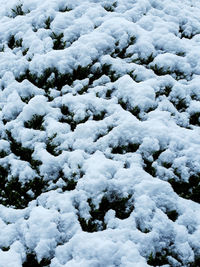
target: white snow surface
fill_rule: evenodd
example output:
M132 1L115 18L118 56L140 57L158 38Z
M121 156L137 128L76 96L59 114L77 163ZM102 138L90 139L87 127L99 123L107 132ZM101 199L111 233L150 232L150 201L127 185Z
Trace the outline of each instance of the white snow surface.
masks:
M65 267L95 267L196 266L200 265L200 79L200 2L192 0L103 0L12 0L8 1L0 0L0 267L33 266L32 260L36 266Z

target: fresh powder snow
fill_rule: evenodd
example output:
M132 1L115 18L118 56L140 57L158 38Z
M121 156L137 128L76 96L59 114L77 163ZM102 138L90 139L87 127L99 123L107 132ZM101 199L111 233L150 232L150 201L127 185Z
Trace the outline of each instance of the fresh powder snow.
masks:
M200 267L200 2L195 0L58 0L0 0L0 267L118 267L173 266Z

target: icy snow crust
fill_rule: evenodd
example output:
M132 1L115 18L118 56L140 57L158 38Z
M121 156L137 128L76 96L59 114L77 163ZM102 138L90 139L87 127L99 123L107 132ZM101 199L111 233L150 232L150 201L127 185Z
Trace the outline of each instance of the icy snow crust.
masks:
M200 266L200 103L200 8L199 1L185 0L178 1L162 0L119 0L115 1L85 0L21 0L0 0L0 165L0 267L40 266L63 267L101 267L121 266L125 267L162 266Z

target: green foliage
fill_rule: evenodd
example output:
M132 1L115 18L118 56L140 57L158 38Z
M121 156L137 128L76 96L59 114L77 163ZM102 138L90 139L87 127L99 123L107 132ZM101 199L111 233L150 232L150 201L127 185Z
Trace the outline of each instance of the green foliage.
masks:
M165 151L164 149L159 149L161 150L153 151L151 156L153 157L153 160L151 160L147 159L143 154L142 156L144 164L143 167L145 171L151 175L151 176L156 177L156 169L153 165L153 161L154 163L159 157L161 153Z
M133 54L127 54L126 50L127 50L129 46L134 44L136 41L136 37L134 36L130 36L128 42L126 46L122 47L119 46L119 42L118 40L115 44L115 48L113 52L112 51L111 56L115 58L118 57L122 59L129 57L133 56L131 55Z
M14 8L10 10L12 10L12 12L13 18L19 15L25 15L24 11L22 10L23 4L21 3L19 4Z
M113 96L112 95L113 90L108 89L106 92L105 98L106 97L108 99L109 99Z
M173 165L172 164L171 162L162 162L161 165L166 168L168 169L169 168Z
M156 97L159 97L161 95L166 95L164 96L168 97L171 91L172 87L171 85L168 85L163 88L160 88L160 90L156 92Z
M190 117L190 124L198 126L200 126L200 112L195 112L197 113L193 113Z
M139 82L140 81L137 76L137 74L134 74L134 71L129 72L127 73L135 82Z
M0 48L0 52L4 52L5 50L5 46L3 44Z
M159 149L161 150L154 151L152 155L153 157L153 159L154 161L158 159L161 154L161 153L165 151L165 149Z
M195 174L197 175L193 175L189 178L189 182L185 182L181 180L169 179L168 181L171 185L176 193L180 196L184 198L192 200L198 203L200 203L200 174Z
M200 256L199 256L195 257L195 258L194 262L189 263L189 265L187 266L192 267L196 267L200 266Z
M53 40L53 49L56 50L61 50L65 48L66 44L65 40L64 42L63 39L64 35L63 33L57 34L53 32L51 36L51 37Z
M154 254L152 253L151 252L147 260L147 264L148 264L151 266L161 266L166 265L173 266L172 263L171 258L174 258L176 261L178 265L176 266L182 266L195 267L200 266L200 257L196 256L194 262L187 262L187 264L183 263L180 257L180 255L177 255L176 252L173 251L173 247L174 247L173 243L169 243L171 244L166 248L162 249L162 251L159 251Z
M98 121L103 120L105 118L106 112L107 111L103 110L98 112L97 113L93 112L93 120Z
M59 12L70 12L72 9L66 6L67 7L61 8L60 7Z
M169 263L167 258L167 254L164 254L164 255L159 252L157 252L154 256L153 253L150 254L148 259L147 262L149 265L154 266L161 266Z
M67 107L66 106L62 106L61 109L62 114L63 112L63 117L58 121L61 122L68 123L70 125L71 129L71 131L74 131L78 124L83 123L84 123L88 120L90 116L87 114L84 115L86 116L82 119L78 119L80 120L76 119L75 121L74 117L74 113L69 111Z
M179 52L177 52L176 55L179 56L184 57L185 56L185 52L181 51Z
M102 137L106 135L110 132L111 132L114 127L112 126L108 126L108 128L104 131L106 132L97 133L94 141L95 142Z
M52 19L53 18L49 17L45 20L44 25L45 23L45 29L50 29L51 21L52 23Z
M178 111L183 112L187 109L188 105L185 98L176 97L176 98L171 100L171 101L174 105Z
M80 65L79 64L77 68L73 70L72 79L73 81L77 80L81 80L87 78L90 73L90 71L91 65L90 65L83 67Z
M102 75L106 75L110 78L112 82L116 81L119 77L115 72L111 70L111 65L105 64L100 68L98 68L94 71L91 70L92 64L88 64L90 65L83 67L79 65L70 74L69 72L65 73L59 73L59 71L55 68L49 68L45 69L43 73L39 76L30 72L28 68L23 74L16 78L17 82L21 82L25 79L29 80L32 83L39 88L40 88L44 89L47 97L50 98L49 95L49 90L50 88L54 88L60 91L65 84L66 86L66 84L71 86L75 80L81 80L85 79L89 77L89 85L84 87L78 91L78 94L82 94L86 92L87 92L88 88L95 80L99 79Z
M2 150L0 150L0 158L3 158L9 155L8 154L6 151Z
M8 174L8 171L6 167L1 165L0 166L0 186L1 184L1 187L4 182L3 181L7 178Z
M187 79L187 75L183 72L177 69L178 70L173 70L175 71L171 74L172 76L173 77L177 80L177 81L183 79Z
M29 103L27 102L31 101L29 100L35 96L31 94L31 95L25 97L21 97L21 100L27 104Z
M189 33L187 30L185 32L184 25L179 25L179 34L181 39L184 38L188 39L192 39L196 34L199 34L199 32L195 32L195 31Z
M125 145L119 145L115 147L113 147L111 153L116 154L121 154L132 153L136 152L139 147L140 144L136 143L129 143Z
M134 36L130 36L129 43L129 45L133 45L136 41L136 37Z
M23 190L25 189L21 187L21 183L16 178L12 178L12 180L7 182L5 180L4 188L3 185L2 185L0 193L0 203L6 206L12 206L18 208L24 208L31 199L27 194L26 199L25 201L24 197L26 194L26 190Z
M127 100L126 102L121 98L117 100L119 101L118 102L123 109L128 111L132 113L131 114L135 116L136 118L140 119L139 115L140 113L140 108L137 106L131 107Z
M129 110L131 113L133 115L138 118L139 118L140 110L141 109L137 106L134 107Z
M143 159L144 163L144 167L143 167L145 171L151 175L151 176L155 177L156 175L156 170L152 165L153 162L150 161L146 159Z
M79 216L79 221L83 231L89 232L93 232L106 229L106 225L104 221L104 218L107 211L111 209L115 211L116 213L116 217L120 219L127 219L134 208L133 205L128 206L128 201L130 200L131 196L125 197L121 197L116 194L117 193L111 193L113 194L103 196L100 203L99 202L99 207L97 210L93 204L91 199L88 199L88 203L90 207L90 212L91 218L87 221Z
M156 75L160 76L167 75L171 75L174 79L178 80L182 79L186 79L187 78L185 74L183 74L185 73L179 70L180 69L171 70L170 67L164 68L166 67L159 67L156 63L155 65L151 65L150 67L154 72Z
M22 38L20 39L15 41L15 46L18 47L22 47L22 46L23 39Z
M70 191L75 189L77 184L77 181L76 181L72 179L65 179L66 185L62 187L62 190L65 191Z
M166 213L169 219L173 221L176 221L177 217L178 219L178 214L176 210L170 210L172 211L167 211Z
M11 248L9 247L1 247L1 250L3 251L7 251Z
M27 128L31 128L37 130L44 130L44 127L42 125L44 121L44 116L35 114L33 115L31 120L27 121L24 122L24 126Z
M37 261L36 256L34 253L30 253L26 255L26 260L22 265L22 267L41 267L50 266L50 264L51 260L49 259L43 259L39 262Z
M164 67L160 67L156 64L150 67L154 72L156 75L160 76L164 75L171 74L171 72L169 66L166 70Z
M65 177L65 176L62 170L59 171L59 174L57 178L53 182L55 186L54 188L62 188L62 192L74 190L75 189L79 179L81 179L83 177L84 173L82 170L82 169L79 165L78 168L75 173L74 171L69 177ZM63 184L58 186L56 183L57 183L59 179L63 179L61 180L65 182Z
M121 49L117 47L113 53L110 55L115 58L118 57L122 59L123 59L127 56L124 55L126 55L126 51L127 47L125 47Z
M13 36L12 34L8 40L8 47L11 49L13 49L15 45L15 39L14 35Z
M146 66L150 64L154 59L153 53L152 53L146 58L139 58L139 64L143 65L147 65Z
M53 140L56 136L58 134L54 134L53 136L48 138L46 145L46 150L51 154L55 156L57 156L62 152L57 150L56 151L57 146L53 141Z
M42 178L36 177L31 180L26 182L23 184L19 181L18 177L11 177L8 181L8 177L10 173L10 166L4 166L0 165L0 203L6 206L11 206L17 208L23 208L27 206L30 201L34 199L42 193L45 189L47 184ZM22 160L29 161L33 169L37 169L41 162L33 160L31 156L32 156L33 151L27 148L22 147L20 143L16 142L12 137L10 132L7 132L8 137L10 142L11 151ZM28 194L29 189L32 191L33 195Z
M8 179L10 172L10 166L1 166L0 164L0 204L4 205L5 206L10 206L15 208L20 209L27 207L28 203L32 200L38 197L41 193L45 191L47 187L47 182L42 179L44 178L36 177L22 184L18 177L10 177L8 181ZM30 196L29 192L31 190L32 194ZM33 165L37 162L32 162ZM38 161L37 164L39 163Z
M91 76L89 78L89 85L91 85L94 81L98 79L104 75L105 75L109 77L111 81L112 82L116 81L119 77L116 73L116 72L111 69L111 65L109 64L103 64L102 66L98 68L94 71L91 71Z
M29 50L29 48L25 48L22 52L22 55L25 56Z
M10 49L19 48L17 47L22 47L23 38L22 40L22 38L18 39L17 38L16 40L14 35L11 35L8 40L8 46Z
M73 113L68 114L70 115L64 116L58 121L64 123L68 123L70 125L71 129L71 131L74 131L77 125L77 121L76 123L73 118Z
M8 139L10 143L10 147L12 152L13 153L17 156L20 157L21 160L23 160L31 162L32 158L33 149L32 151L32 149L23 147L21 143L16 141L12 136L11 133L12 132L6 131Z
M78 90L78 94L81 95L85 93L87 93L88 88L87 84L86 86L83 86L82 89Z
M44 72L39 77L34 74L33 74L27 69L24 74L23 74L16 78L17 82L21 82L25 79L29 80L32 83L39 88L41 88L45 90L46 94L48 94L48 89L51 88L56 88L57 90L61 90L62 87L67 84L72 84L73 81L70 74L64 74L58 73L57 69L53 68L48 68L44 70ZM54 77L50 79L49 79L52 74L53 74Z
M200 101L200 96L199 91L193 91L195 92L191 92L191 99L193 100Z
M25 161L27 161L32 165L30 166L38 172L38 168L42 163L41 161L35 160L32 158L33 150L29 148L23 147L21 143L16 141L12 136L11 133L12 132L6 131L8 140L10 143L11 152L13 153L22 160Z
M67 106L66 105L62 105L61 107L61 111L63 115L69 115L70 113L70 112Z
M32 157L30 161L29 163L30 163L32 168L35 170L36 170L36 171L39 175L39 167L42 163L42 162L38 160L34 160Z
M18 177L11 177L8 181L8 176L10 172L10 167L8 166L1 166L0 164L0 204L7 206L11 206L19 209L24 208L27 206L30 201L34 199L41 194L46 186L46 182L41 178L37 177L23 184L19 181ZM28 194L29 189L30 190L32 191L33 195Z
M114 12L114 11L117 6L117 2L115 2L111 5L105 5L104 8L107 12Z

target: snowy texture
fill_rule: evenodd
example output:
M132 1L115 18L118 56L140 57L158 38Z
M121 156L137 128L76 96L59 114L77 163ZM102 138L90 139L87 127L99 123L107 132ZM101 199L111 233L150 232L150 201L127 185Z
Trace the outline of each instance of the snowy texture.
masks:
M0 267L28 267L32 266L69 267L91 267L200 266L200 54L200 9L198 1L188 0L116 0L55 0L0 0L0 207Z

